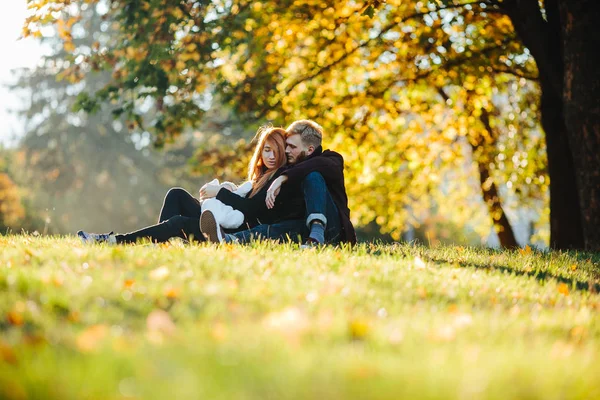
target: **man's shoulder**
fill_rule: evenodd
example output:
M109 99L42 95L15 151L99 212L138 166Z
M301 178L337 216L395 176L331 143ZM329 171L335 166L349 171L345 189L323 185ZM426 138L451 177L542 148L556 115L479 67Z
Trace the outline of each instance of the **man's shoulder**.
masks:
M322 152L321 156L326 157L334 157L343 158L343 156L339 153L335 151L327 149Z
M336 164L343 166L344 162L344 160L343 156L339 153L335 151L331 150L324 150L320 156L325 158Z

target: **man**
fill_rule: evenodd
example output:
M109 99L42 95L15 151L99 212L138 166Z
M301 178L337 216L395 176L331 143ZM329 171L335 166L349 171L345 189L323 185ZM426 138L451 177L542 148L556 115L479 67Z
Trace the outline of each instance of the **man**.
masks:
M299 197L303 195L306 209L306 219L291 219L268 225L260 225L252 229L228 235L223 233L214 221L214 215L205 212L201 218L201 227L206 227L202 231L209 240L217 242L223 240L230 242L240 242L244 243L256 238L271 239L289 239L306 238L307 245L344 242L352 244L356 243L356 235L350 219L350 212L345 187L343 169L343 157L338 153L328 150L323 151L321 146L323 130L316 122L309 120L301 120L293 123L287 128L286 153L289 167L272 183L267 192L266 205L271 209L278 206L277 199L281 192L293 189ZM291 197L288 192L286 199Z

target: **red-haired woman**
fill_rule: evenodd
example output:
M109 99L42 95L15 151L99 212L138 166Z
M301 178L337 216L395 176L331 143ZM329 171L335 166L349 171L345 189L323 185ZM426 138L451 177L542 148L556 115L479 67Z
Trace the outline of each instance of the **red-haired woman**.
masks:
M200 200L195 198L188 192L181 188L171 188L165 197L158 224L125 234L97 234L80 231L76 234L86 243L135 243L140 239L145 238L155 242L164 242L176 236L186 240L205 241L199 226L202 210L202 201L211 198L215 198L244 214L244 224L238 229L243 230L261 223L271 223L284 218L289 218L289 207L277 207L269 210L265 205L266 193L270 183L279 175L286 162L285 147L285 130L280 128L264 127L257 132L258 141L253 155L249 164L248 179L252 184L252 189L246 198L232 193L233 187L229 184L216 185L206 184L200 190ZM297 200L283 197L282 202L297 202Z

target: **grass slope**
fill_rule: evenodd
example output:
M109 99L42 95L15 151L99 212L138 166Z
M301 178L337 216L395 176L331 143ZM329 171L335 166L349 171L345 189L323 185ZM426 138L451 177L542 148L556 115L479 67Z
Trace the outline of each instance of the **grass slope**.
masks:
M541 253L529 249L512 252L450 247L429 249L410 245L361 245L354 249L301 250L291 245L258 244L251 246L182 245L83 246L73 237L0 236L0 399L132 399L136 398L295 399L299 398L360 399L587 399L600 398L600 256L591 254Z

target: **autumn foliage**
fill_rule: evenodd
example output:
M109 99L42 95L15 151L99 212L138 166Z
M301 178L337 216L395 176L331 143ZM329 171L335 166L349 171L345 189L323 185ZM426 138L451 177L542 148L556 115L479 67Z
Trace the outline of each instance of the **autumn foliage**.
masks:
M19 230L19 223L25 215L25 211L21 203L21 198L18 187L12 179L5 172L0 172L0 229L4 230L7 228L11 228Z

